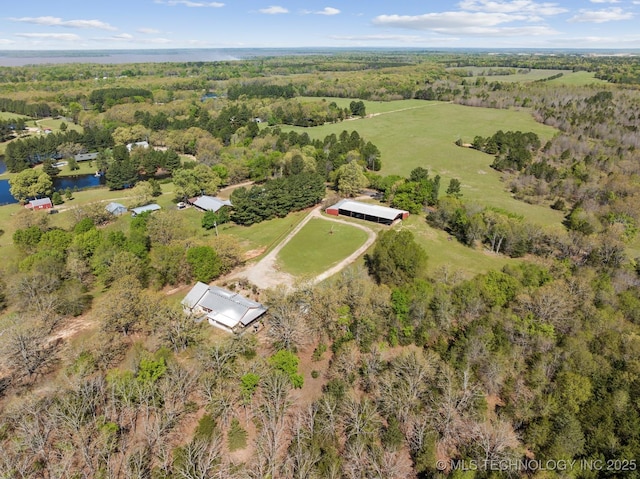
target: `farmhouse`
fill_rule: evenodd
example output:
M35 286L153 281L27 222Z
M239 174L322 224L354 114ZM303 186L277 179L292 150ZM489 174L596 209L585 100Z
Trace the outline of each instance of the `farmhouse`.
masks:
M187 295L182 302L185 312L196 315L200 319L206 318L210 324L226 331L240 333L252 323L266 313L267 308L260 303L248 299L238 294L216 286L210 286L199 281Z
M343 215L387 225L391 225L395 221L405 219L410 215L408 211L372 204L352 200L344 199L334 205L325 209L326 213L334 216Z
M48 197L45 198L28 201L30 202L24 206L27 208L33 210L41 210L54 208L51 199Z
M136 216L143 213L156 211L161 209L160 205L154 204L147 204L149 205L142 206L135 208L132 209L132 216Z
M230 207L233 204L228 200L222 200L218 198L205 195L189 199L189 203L198 208L204 211L209 211L216 212L222 208L226 206Z
M110 202L105 208L108 212L115 216L119 216L125 213L126 213L127 209L124 205L114 202Z

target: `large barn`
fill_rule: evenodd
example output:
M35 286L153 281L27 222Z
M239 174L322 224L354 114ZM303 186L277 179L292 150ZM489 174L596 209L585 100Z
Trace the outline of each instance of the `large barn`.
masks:
M334 205L324 210L328 214L336 216L340 215L352 217L387 225L391 225L394 221L406 219L409 215L408 211L372 204L347 199L343 199Z

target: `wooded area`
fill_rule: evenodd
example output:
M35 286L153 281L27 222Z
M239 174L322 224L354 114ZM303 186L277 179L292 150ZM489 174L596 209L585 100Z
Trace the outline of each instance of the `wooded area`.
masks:
M97 153L91 168L106 177L105 187L139 207L169 194L172 207L136 216L114 217L98 201L76 202L58 190L56 204L65 200L67 210L55 216L20 208L7 215L0 284L0 477L254 478L568 477L640 477L636 462L640 455L640 252L637 233L640 216L640 102L638 57L559 55L490 55L399 51L267 58L234 62L115 65L44 65L0 69L0 110L29 117L0 122L11 193L21 201L52 194L57 160L74 161L76 154ZM487 169L501 172L504 187L521 201L563 213L564 221L544 228L515 212L467 199L468 190L455 171L435 171L427 166L429 151L415 151L426 163L397 175L380 174L384 165L398 160L379 148L379 138L357 132L379 103L403 99L452 102L466 107L518 110L557 130L551 139L495 123L492 135L450 136L456 150L485 155ZM421 224L376 225L378 239L362 260L317 285L300 277L293 288L264 289L227 275L253 260L244 244L251 227L286 217L288 233L290 213L364 193L384 204L409 211ZM217 282L269 306L259 331L231 336L185 314L180 303L195 281ZM421 240L422 233L448 234L449 243L492 259L519 258L476 276L450 265L432 271L428 264L442 252ZM231 210L216 216L189 216L174 204L230 186ZM527 461L577 461L574 470L493 469L492 463ZM47 133L23 130L44 116L61 116L66 126ZM555 70L546 81L509 81L537 69ZM342 134L315 135L314 126L339 123ZM574 72L590 72L593 83L563 83ZM456 460L480 466L464 472L452 470ZM236 228L218 233L217 227L228 221Z

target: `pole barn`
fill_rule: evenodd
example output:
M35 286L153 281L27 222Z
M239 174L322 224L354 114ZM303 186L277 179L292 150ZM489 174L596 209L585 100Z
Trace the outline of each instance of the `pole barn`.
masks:
M398 220L406 219L409 215L408 211L383 206L344 199L325 210L326 213L335 216L342 215L374 222L381 224L389 225Z

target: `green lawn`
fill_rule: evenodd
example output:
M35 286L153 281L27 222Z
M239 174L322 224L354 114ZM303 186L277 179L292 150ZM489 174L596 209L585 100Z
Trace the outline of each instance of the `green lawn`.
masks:
M278 262L282 270L296 276L315 276L325 271L348 256L364 244L368 236L366 232L358 228L347 225L321 219L313 218L283 247L278 256Z
M307 133L313 138L324 139L327 135L356 130L368 141L372 141L381 151L382 165L381 175L396 174L407 176L411 170L419 166L426 168L433 174L441 174L443 191L452 177L461 180L463 199L477 201L488 206L499 207L524 216L530 221L542 225L556 224L562 220L562 214L545 206L529 205L512 197L501 179L501 174L489 167L494 157L475 150L456 146L455 142L458 138L470 143L476 135L491 136L499 129L537 133L544 142L555 134L557 130L536 122L527 110L509 110L469 107L442 102L408 100L379 104L375 102L364 102L368 114L374 113L372 117L311 128L303 128L282 126L283 131L293 130ZM375 110L382 104L387 111L382 113Z

